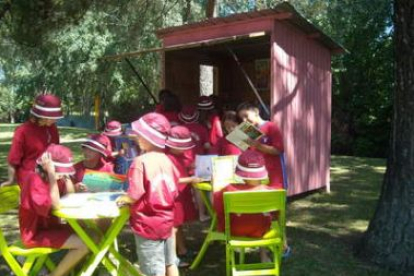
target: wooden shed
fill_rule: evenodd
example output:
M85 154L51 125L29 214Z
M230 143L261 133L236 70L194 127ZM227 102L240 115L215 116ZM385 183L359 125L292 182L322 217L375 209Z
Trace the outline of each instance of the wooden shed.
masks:
M162 57L163 87L169 88L180 96L183 102L194 103L200 94L200 65L206 65L213 68L213 91L224 104L230 105L248 100L253 101L257 98L242 71L245 70L265 103L269 107L271 114L270 118L279 126L283 133L290 196L325 187L329 191L330 179L331 116L331 54L341 53L344 49L303 17L289 3L282 3L273 9L250 12L159 30L157 34L163 44ZM239 59L241 66L234 60L234 55Z

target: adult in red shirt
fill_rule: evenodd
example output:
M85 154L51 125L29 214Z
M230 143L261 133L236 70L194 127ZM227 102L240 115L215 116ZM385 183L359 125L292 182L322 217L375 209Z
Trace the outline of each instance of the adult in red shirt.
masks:
M197 107L200 111L200 119L201 123L207 127L209 131L209 141L210 145L214 147L217 143L220 138L224 136L220 119L220 117L215 109L214 103L212 98L205 96L201 96L198 102Z
M128 172L129 187L127 195L117 198L117 204L131 204L131 210L130 224L135 236L140 270L146 275L165 275L172 276L178 275L177 260L175 250L173 233L175 200L177 196L177 189L176 184L179 178L179 174L169 158L164 153L167 136L170 130L170 124L166 118L160 114L154 113L148 113L131 124L132 130L137 136L136 141L145 153L135 158Z
M242 152L240 148L239 148L235 145L227 140L225 136L221 137L215 147L213 147L210 151L211 154L217 154L221 156L232 155L240 155ZM237 114L235 111L226 111L223 116L222 121L224 129L226 135L230 133L236 128L239 123L238 119Z
M72 160L72 155L69 149L63 146L51 144L46 151L37 161L37 172L30 172L27 181L27 185L21 186L21 203L19 209L19 222L21 237L23 244L28 247L48 247L69 250L51 275L56 276L66 275L77 264L85 257L88 252L88 248L67 224L61 224L59 219L51 214L52 209L59 208L60 197L65 194L73 192L74 190L72 182L69 177L74 171Z
M110 142L109 138L104 135L100 134L92 134L86 141L81 144L84 159L74 165L75 171L76 171L72 178L73 182L74 182L77 189L84 189L84 187L81 183L83 179L86 168L87 169L103 172L113 173L114 169L113 164L106 159L111 152L110 147Z
M280 189L283 188L283 177L282 166L280 158L280 154L283 154L284 150L283 139L281 132L275 123L263 120L259 114L259 110L255 105L248 103L243 103L238 108L238 115L243 121L247 121L258 128L264 135L258 140L252 140L248 141L253 149L263 154L268 172L269 176L269 186Z
M56 96L49 94L36 96L31 112L29 120L16 128L9 153L8 158L8 180L0 184L0 186L15 184L15 180L21 187L25 181L26 177L30 172L34 172L36 165L36 160L46 149L51 143L60 144L58 130L55 123L58 119L63 118L60 99Z

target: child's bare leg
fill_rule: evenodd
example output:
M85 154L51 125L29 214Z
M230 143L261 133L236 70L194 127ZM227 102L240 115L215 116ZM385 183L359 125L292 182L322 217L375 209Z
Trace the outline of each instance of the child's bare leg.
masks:
M182 227L177 227L179 228L174 228L175 233L176 245L176 251L178 255L183 255L187 253L187 249L185 243L185 239L183 234Z
M75 266L88 254L89 250L87 247L79 237L75 235L71 235L61 248L64 249L69 249L68 253L65 256L61 261L56 268L49 276L63 276L68 274L72 269Z
M166 276L179 276L179 271L176 265L171 265L166 267Z

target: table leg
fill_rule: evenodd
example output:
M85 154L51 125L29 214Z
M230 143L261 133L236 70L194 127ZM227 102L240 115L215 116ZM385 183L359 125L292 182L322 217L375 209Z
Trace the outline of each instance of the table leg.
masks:
M79 274L83 276L90 276L94 271L101 261L107 269L112 275L117 276L116 268L109 259L105 256L113 242L116 237L122 229L128 218L129 217L127 213L121 215L114 220L106 235L104 235L103 240L97 246L75 219L67 219L68 222L74 230L85 243L92 252L92 256L90 260L83 266Z

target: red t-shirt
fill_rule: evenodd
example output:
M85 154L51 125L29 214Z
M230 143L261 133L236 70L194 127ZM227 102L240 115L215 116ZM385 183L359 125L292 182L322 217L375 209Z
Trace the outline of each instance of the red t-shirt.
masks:
M184 126L188 128L190 130L192 137L196 144L195 148L194 149L195 154L200 155L206 154L205 153L205 147L204 149L205 144L209 143L209 132L207 128L203 125L199 123L190 123L188 124L184 124Z
M170 160L164 153L156 152L149 152L135 158L129 170L128 175L129 186L128 195L136 201L131 206L131 211L130 224L134 232L144 238L154 240L160 240L169 238L172 233L174 218L174 204L177 193L176 183L178 183L179 173Z
M224 136L220 119L218 115L213 115L209 117L209 141L212 146L215 146L219 140L221 138Z
M239 215L233 214L230 216L231 220L231 233L233 236L256 237L261 237L270 229L271 223L272 218L270 214L247 214ZM232 184L227 186L220 191L214 193L214 207L216 211L218 220L217 229L218 231L223 232L225 228L224 205L223 196L224 192L243 191L273 190L268 187L263 185L257 186L253 186L241 184Z
M210 153L212 154L216 154L221 156L232 155L241 155L242 151L241 149L236 146L232 143L227 140L226 137L221 137L223 138L220 138L215 146L211 148Z
M191 184L181 184L177 182L178 195L175 201L174 212L174 226L177 227L181 225L185 222L192 221L197 219L197 212L193 201L192 188ZM183 178L189 176L184 156L178 156L171 153L167 153L168 158L169 158L179 173L179 178Z
M21 237L23 244L28 247L46 247L59 248L63 245L73 232L69 225L60 224L60 219L51 215L52 206L49 183L45 181L37 174L33 172L28 174L27 181L28 185L21 186L21 202L19 210L19 221ZM59 180L58 185L61 196L66 193L65 183Z
M275 147L279 152L283 153L284 150L283 139L281 132L275 123L267 121L258 129L264 134L259 141L263 144ZM262 154L264 155L266 168L268 170L269 180L269 185L274 188L283 188L283 175L280 157L279 155Z
M51 143L60 144L58 130L55 124L49 127L45 126L40 126L36 123L28 121L17 127L15 131L8 157L9 164L15 167L16 171L17 182L21 186L29 172L35 172L36 161Z
M82 160L74 165L75 170L75 174L72 176L72 180L74 184L76 184L80 182L82 182L84 175L86 169L94 170L96 171L112 173L114 172L114 168L112 163L101 160L95 168L86 168Z

